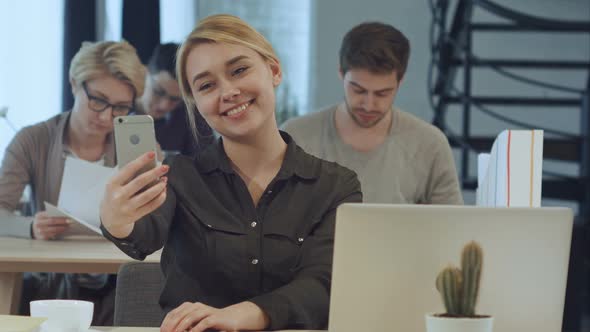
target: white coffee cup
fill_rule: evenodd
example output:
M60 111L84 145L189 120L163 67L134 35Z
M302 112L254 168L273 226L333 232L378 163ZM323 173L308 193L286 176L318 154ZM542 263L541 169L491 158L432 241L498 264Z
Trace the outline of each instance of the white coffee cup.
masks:
M41 332L84 332L88 330L92 321L94 305L92 302L75 300L39 300L30 302L30 309L31 317L46 317L47 319L40 327Z

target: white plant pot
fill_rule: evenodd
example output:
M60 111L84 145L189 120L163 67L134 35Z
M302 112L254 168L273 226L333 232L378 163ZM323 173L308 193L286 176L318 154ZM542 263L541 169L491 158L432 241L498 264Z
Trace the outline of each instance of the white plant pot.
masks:
M426 331L429 332L492 332L493 328L493 317L471 318L462 318L440 317L430 314L426 314Z

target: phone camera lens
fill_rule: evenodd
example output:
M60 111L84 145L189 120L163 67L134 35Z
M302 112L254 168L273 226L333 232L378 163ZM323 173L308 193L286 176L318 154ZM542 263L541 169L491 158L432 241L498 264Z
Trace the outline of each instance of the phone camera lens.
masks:
M123 118L119 118L118 121L119 123L123 123Z

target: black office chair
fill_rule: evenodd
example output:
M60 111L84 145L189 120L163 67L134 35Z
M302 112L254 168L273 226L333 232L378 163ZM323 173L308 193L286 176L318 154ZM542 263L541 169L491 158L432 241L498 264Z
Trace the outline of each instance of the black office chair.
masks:
M117 277L117 282L115 302L114 322L114 326L159 327L165 315L158 302L164 282L164 278L158 263L130 262L121 266Z

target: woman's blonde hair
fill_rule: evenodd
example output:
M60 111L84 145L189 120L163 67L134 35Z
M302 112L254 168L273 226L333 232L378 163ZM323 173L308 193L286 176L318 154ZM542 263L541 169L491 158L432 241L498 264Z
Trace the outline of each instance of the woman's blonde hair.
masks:
M107 74L112 76L128 84L133 90L136 98L143 94L145 81L146 70L138 56L136 50L132 45L125 41L120 42L106 41L100 42L84 42L79 50L73 58L70 65L69 74L70 81L80 84Z
M228 43L243 46L251 49L258 53L263 59L280 67L280 62L273 48L266 38L247 23L238 17L232 15L222 14L205 17L198 24L182 44L177 53L176 72L180 87L183 99L186 105L188 119L194 135L197 140L199 135L196 130L195 119L196 104L191 92L191 87L186 72L187 59L190 52L196 45L203 43Z

